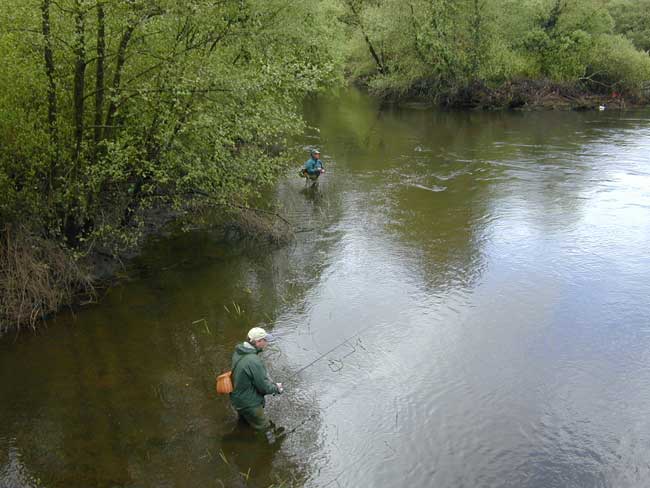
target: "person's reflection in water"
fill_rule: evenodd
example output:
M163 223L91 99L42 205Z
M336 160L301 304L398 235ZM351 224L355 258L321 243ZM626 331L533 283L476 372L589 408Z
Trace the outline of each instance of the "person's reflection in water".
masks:
M300 193L304 195L307 200L313 203L317 204L321 201L323 194L318 186L307 186L300 190Z

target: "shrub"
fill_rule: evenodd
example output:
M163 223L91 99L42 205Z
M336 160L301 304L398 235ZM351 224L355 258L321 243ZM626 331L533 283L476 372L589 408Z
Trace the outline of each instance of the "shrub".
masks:
M63 305L70 304L79 292L92 293L91 279L87 270L70 250L58 245L54 241L40 238L23 227L12 227L7 224L0 234L0 334L13 326L17 328L26 325L34 327L37 321L57 310Z
M650 80L650 56L646 53L637 50L630 40L620 35L606 35L599 36L590 54L588 69L588 78L601 86L613 91L621 91L633 96L640 96L644 87Z

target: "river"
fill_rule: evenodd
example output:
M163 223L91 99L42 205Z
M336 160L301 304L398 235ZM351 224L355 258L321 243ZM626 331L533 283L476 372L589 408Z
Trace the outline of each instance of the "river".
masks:
M310 146L320 147L327 172L316 188L306 188L293 169L272 194L297 229L295 242L283 248L226 245L205 231L153 239L120 284L104 293L96 304L61 314L34 333L8 334L0 342L0 487L400 487L635 488L647 484L650 474L650 111L488 113L435 111L421 106L385 107L355 90L311 101L306 107L307 127L299 158L305 160ZM238 425L226 399L214 393L214 374L228 368L233 347L255 324L270 328L280 338L264 356L274 379L285 383L286 394L268 399L267 412L274 422L292 431L283 441L267 447ZM309 368L296 372L331 349Z

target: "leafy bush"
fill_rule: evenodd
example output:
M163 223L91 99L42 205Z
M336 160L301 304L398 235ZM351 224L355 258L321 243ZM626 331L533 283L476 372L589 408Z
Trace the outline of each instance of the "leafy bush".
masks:
M650 82L650 56L637 50L630 40L620 35L599 36L590 54L589 67L589 78L611 91L626 92L634 96L640 96L644 87Z
M643 20L634 23L623 7L631 7L639 19L647 19L650 8L640 12L650 0L614 0L608 6L597 0L469 0L429 2L422 0L413 0L405 4L396 0L342 0L356 21L348 24L362 34L356 37L352 59L352 73L363 73L370 78L369 86L380 94L428 94L434 98L446 93L458 92L472 86L494 86L522 78L541 79L565 85L578 84L588 78L593 82L583 86L595 89L606 84L637 93L642 83L647 82L647 57L631 45L613 38L614 31L624 29L637 35L645 30ZM374 64L368 53L371 46L378 60ZM614 19L628 24L615 25ZM609 63L605 70L603 59ZM601 61L593 59L597 53Z
M613 0L608 3L608 9L612 16L615 22L615 32L623 35L631 41L637 49L650 53L650 0Z

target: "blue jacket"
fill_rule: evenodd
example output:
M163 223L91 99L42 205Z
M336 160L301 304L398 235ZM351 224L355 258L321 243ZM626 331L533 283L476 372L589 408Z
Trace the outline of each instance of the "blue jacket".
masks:
M323 168L323 167L322 163L320 159L316 160L312 158L311 158L305 163L304 167L311 176L320 172L319 170Z

